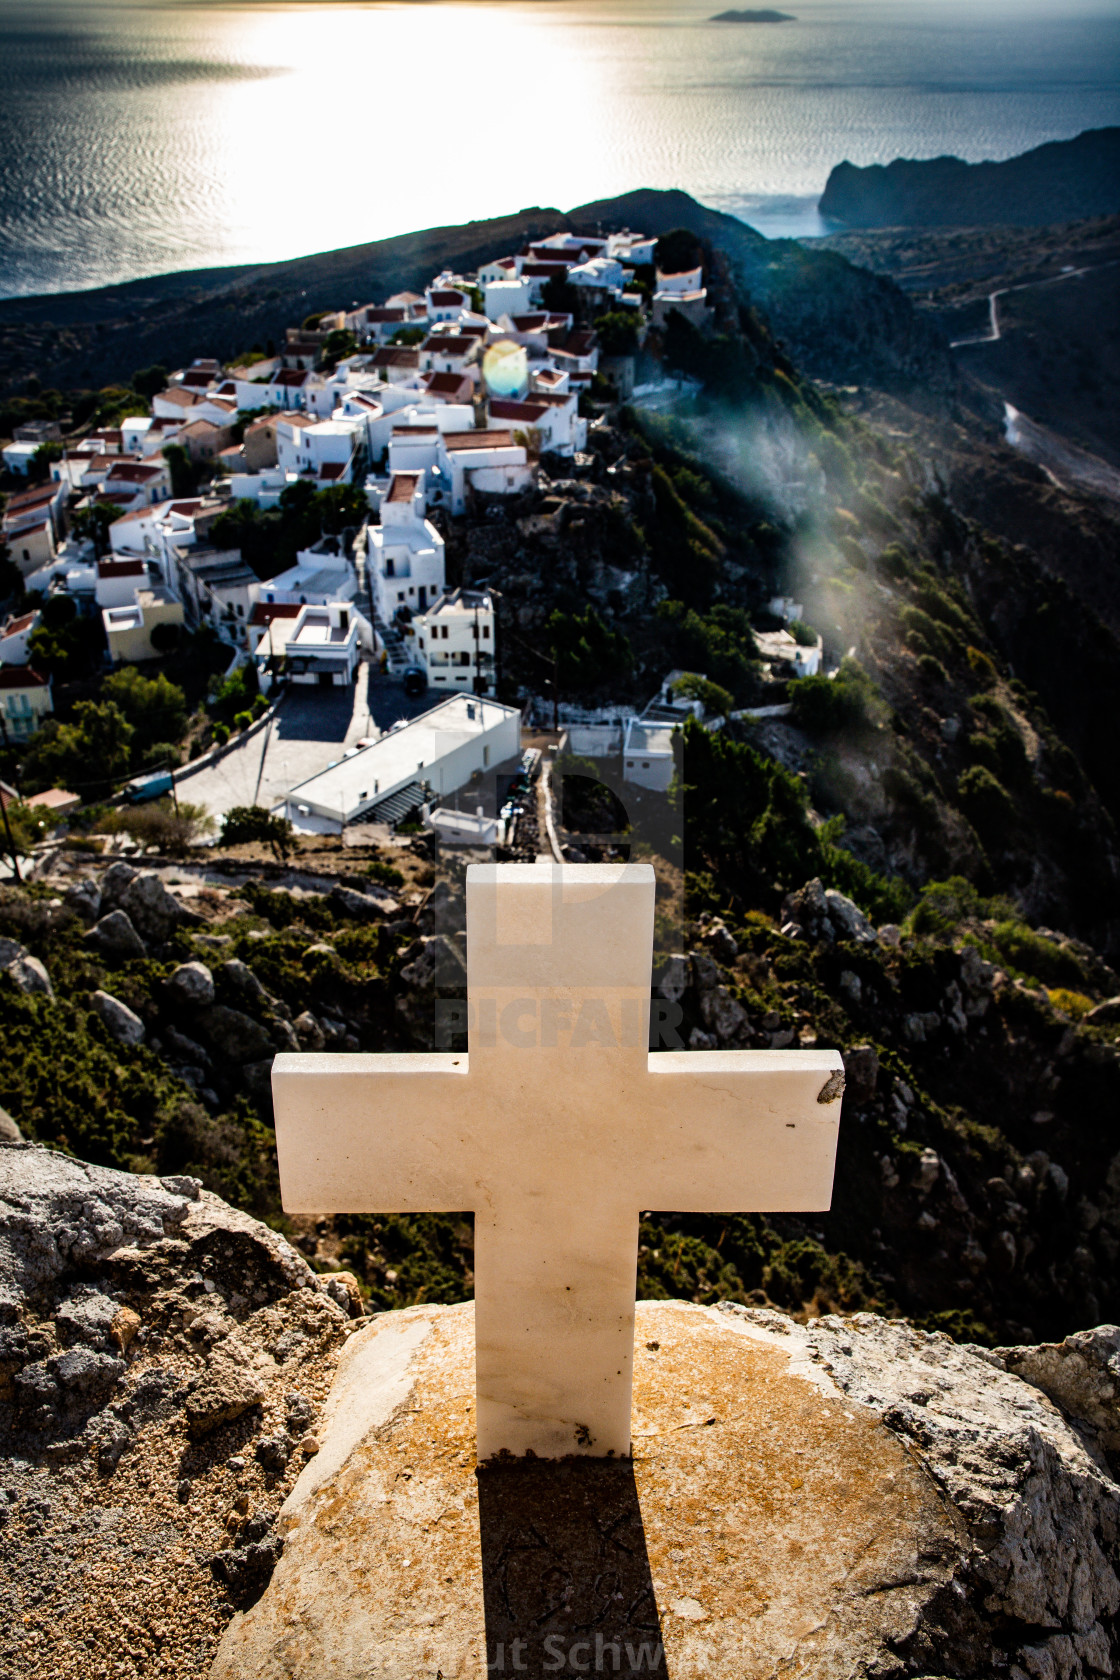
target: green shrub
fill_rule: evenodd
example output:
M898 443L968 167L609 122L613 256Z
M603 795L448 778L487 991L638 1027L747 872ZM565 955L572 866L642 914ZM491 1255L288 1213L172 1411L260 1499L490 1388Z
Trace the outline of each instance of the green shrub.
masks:
M790 692L792 722L809 733L820 736L834 735L846 730L857 731L879 726L885 721L886 709L871 678L853 658L845 658L835 678L820 676L801 678L792 685Z
M1006 965L1020 971L1024 976L1050 986L1081 990L1088 983L1085 967L1074 951L1059 945L1039 934L1022 922L1009 919L998 923L990 937L990 941Z
M269 709L269 700L264 694L258 694L254 700L251 710L251 714L255 718L262 716Z
M281 861L285 860L292 846L293 827L289 820L274 814L262 806L233 807L224 815L219 844L226 846L249 843L260 843L268 846Z
M973 646L969 645L966 651L968 665L975 678L985 687L995 687L999 680L997 668L989 656Z
M801 620L794 619L790 621L787 627L790 634L798 645L808 647L816 647L818 638L817 632Z
M977 829L982 839L999 841L1004 838L1009 827L1015 823L1016 811L1014 802L1001 783L987 766L978 764L967 768L959 778L957 792L961 807Z
M944 881L931 882L922 888L918 903L909 917L908 930L917 935L947 940L952 939L961 923L967 920L978 920L985 914L984 902L971 882L959 875Z
M236 731L243 731L249 729L253 721L253 716L251 711L246 710L236 713L233 719L233 729Z
M399 887L405 884L405 876L396 868L378 859L374 859L367 866L366 872L371 878L388 887Z
M218 746L224 746L228 741L230 737L230 729L226 724L220 722L213 724L212 733L214 741Z

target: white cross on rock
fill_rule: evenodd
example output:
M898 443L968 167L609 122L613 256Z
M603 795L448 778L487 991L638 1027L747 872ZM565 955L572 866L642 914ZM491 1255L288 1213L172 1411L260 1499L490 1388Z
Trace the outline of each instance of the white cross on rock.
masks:
M649 865L472 865L466 872L469 1053L280 1055L272 1073L283 1206L291 1213L475 1211L477 1455L629 1455L639 1210L691 1212L821 1211L830 1205L843 1076L837 1051L648 1051L655 876Z

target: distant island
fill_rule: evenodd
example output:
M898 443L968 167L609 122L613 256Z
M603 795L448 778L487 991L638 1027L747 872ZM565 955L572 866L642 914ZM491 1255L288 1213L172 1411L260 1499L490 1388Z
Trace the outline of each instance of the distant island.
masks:
M749 24L776 23L797 20L793 15L770 9L760 10L728 10L715 15L709 21Z
M1120 127L1090 130L1071 140L1047 143L1006 161L971 164L951 155L925 161L897 159L888 165L860 168L846 161L833 168L818 207L822 216L854 228L925 227L1004 225L1038 226L1088 217L1120 213Z

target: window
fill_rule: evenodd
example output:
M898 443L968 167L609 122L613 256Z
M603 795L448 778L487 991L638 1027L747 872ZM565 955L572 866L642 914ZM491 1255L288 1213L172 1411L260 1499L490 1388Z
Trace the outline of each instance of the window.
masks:
M650 767L649 761L642 761L641 767L645 770L648 770Z
M484 767L488 767L490 760L490 749L488 745L483 745L483 763Z
M490 633L490 629L489 625L483 625L482 630L482 635L483 639L489 639Z

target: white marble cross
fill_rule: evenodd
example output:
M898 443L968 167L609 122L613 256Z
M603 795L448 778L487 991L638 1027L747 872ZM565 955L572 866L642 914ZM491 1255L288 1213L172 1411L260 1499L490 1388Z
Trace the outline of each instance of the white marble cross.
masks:
M639 1210L714 1212L825 1210L830 1204L842 1085L842 1061L836 1051L648 1051L655 876L649 865L474 865L467 870L468 1053L277 1056L272 1077L283 1206L292 1213L475 1211L477 1455L628 1455Z

